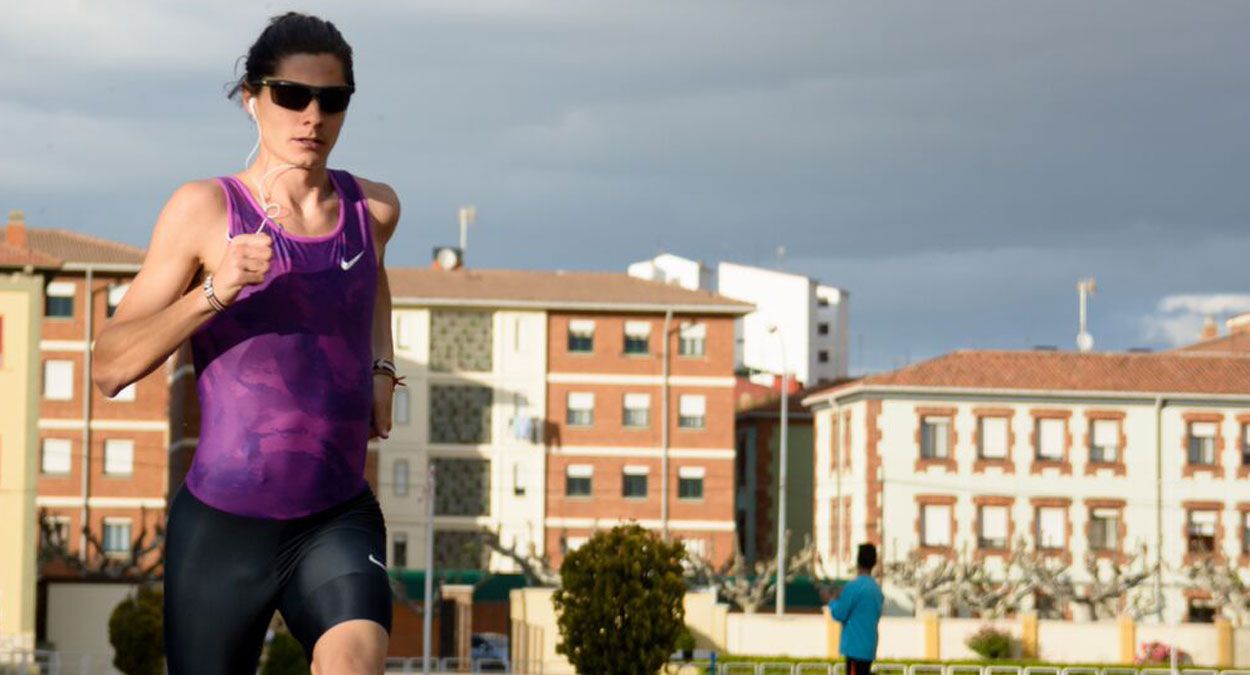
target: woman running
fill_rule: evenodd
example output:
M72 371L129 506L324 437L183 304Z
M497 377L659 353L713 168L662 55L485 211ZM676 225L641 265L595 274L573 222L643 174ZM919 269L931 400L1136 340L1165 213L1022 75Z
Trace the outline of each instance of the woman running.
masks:
M186 183L172 195L157 221L142 269L94 347L93 380L109 396L158 367L188 338L191 342L203 420L198 447L185 483L170 503L165 558L165 633L168 670L174 675L255 673L273 610L278 610L308 656L314 673L382 674L391 623L391 595L385 564L385 527L379 505L363 474L368 439L389 434L395 377L390 330L390 295L383 264L385 247L397 225L401 206L391 187L326 168L354 89L352 50L332 22L290 12L273 19L248 52L244 74L232 92L257 125L256 160L238 175Z

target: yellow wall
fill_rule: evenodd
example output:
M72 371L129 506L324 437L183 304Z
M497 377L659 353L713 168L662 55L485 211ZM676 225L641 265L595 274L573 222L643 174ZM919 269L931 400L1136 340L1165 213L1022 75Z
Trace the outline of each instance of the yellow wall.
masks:
M39 334L42 317L42 284L40 279L19 275L0 275L0 315L3 319L3 351L0 363L0 515L0 602L0 643L13 642L22 647L33 648L35 631L37 518L35 506L37 442L36 423L40 361L38 355Z

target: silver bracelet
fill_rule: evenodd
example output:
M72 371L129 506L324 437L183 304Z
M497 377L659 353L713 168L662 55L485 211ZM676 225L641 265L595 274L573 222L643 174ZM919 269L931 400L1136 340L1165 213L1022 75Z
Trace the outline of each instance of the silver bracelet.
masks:
M203 292L211 308L217 313L224 311L225 307L215 294L213 286L213 276L210 274L206 276L203 286Z

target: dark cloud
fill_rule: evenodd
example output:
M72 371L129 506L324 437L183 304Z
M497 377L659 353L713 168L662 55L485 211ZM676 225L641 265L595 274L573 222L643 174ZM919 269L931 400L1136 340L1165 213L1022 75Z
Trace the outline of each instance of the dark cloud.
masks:
M1244 279L1236 274L1250 202L1242 183L1250 168L1250 70L1245 69L1250 6L1237 2L864 3L707 1L676 3L421 3L394 9L387 3L314 3L313 10L335 19L355 45L360 89L335 163L394 184L405 201L405 217L391 261L423 266L434 244L455 241L455 207L472 202L481 210L468 260L482 266L616 269L663 249L694 257L766 263L783 243L806 271L853 292L855 327L880 355L863 362L873 367L954 347L1070 342L1075 278L1093 273L1105 286L1099 346L1131 346L1147 339L1141 325L1163 295L1244 290ZM181 9L136 0L133 42L112 38L95 16L59 25L23 9L0 39L0 59L21 66L0 77L0 109L10 121L0 133L0 208L26 207L33 223L70 227L142 244L162 199L180 180L236 170L254 139L246 119L222 97L236 59L276 7ZM171 36L144 41L164 21Z

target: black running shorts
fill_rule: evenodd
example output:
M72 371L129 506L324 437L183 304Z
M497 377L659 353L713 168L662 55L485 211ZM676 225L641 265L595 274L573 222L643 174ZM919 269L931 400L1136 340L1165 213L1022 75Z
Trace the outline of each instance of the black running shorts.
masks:
M392 609L389 577L385 568L385 524L377 500L368 486L351 500L316 514L295 520L270 520L238 516L208 506L182 487L171 504L166 535L164 625L168 672L172 675L232 675L255 672L274 609L280 611L293 635L300 641L310 662L317 639L334 625L347 620L367 618L391 630Z

